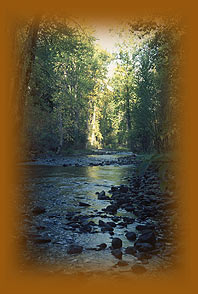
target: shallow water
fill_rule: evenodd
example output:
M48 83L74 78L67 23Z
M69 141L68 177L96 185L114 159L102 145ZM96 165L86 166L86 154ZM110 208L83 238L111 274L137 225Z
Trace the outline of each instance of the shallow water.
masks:
M135 231L136 222L123 228L117 224L114 230L114 235L112 236L107 232L103 233L98 225L99 220L110 221L113 216L101 210L111 203L107 200L98 200L96 193L104 190L108 196L112 196L108 192L112 186L128 183L128 179L134 170L134 166L130 165L114 166L115 165L99 166L86 166L76 167L72 166L66 167L59 166L33 165L29 166L21 166L24 176L24 181L26 205L24 207L24 220L23 231L28 237L27 244L24 254L26 259L38 265L59 265L65 269L74 270L105 270L110 269L119 261L111 253L110 249L112 238L119 237L123 242L123 249L134 244L126 239L125 235L126 231ZM80 224L71 218L80 216L84 216L84 223L92 221L96 224L91 233L86 232L84 233L80 232ZM72 244L80 245L84 248L82 254L67 254L67 247ZM37 206L41 206L47 209L45 213L38 215L32 215L32 209ZM115 216L119 216L121 222L123 216L136 217L131 213L127 212L120 208ZM107 243L107 249L100 251L86 250L95 247L102 243ZM35 244L34 239L35 238L49 238L51 242L44 244ZM135 257L131 255L123 255L123 260L129 262L130 267L135 261ZM79 206L79 202L84 202L91 205L88 207ZM98 158L94 155L99 161L104 160L105 155L99 155ZM118 155L108 155L108 161L114 158ZM91 157L90 155L87 160Z

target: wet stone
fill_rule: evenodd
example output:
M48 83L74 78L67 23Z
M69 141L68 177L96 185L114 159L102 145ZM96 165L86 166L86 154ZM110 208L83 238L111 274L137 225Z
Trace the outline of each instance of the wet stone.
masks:
M135 264L135 265L131 267L132 272L134 272L136 274L142 274L146 272L147 271L145 267L141 265L137 264Z
M87 207L92 206L90 204L82 202L79 202L79 206L82 206Z
M106 243L102 243L96 246L99 247L98 250L104 250L107 246L107 244Z
M122 259L122 253L121 249L112 249L111 251L112 255L118 259Z
M153 250L154 248L152 244L148 243L142 243L138 242L134 244L135 249L141 252L148 252Z
M137 251L136 250L133 246L130 246L126 248L125 251L126 254L135 255Z
M155 233L152 231L148 231L150 232L146 232L139 236L138 241L136 242L145 243L149 243L153 245L154 246L156 242L156 240Z
M46 244L51 242L51 239L45 238L38 238L40 239L36 239L35 238L34 243L39 244Z
M113 238L112 241L112 247L113 249L117 249L122 247L122 240L119 238Z
M131 241L135 241L136 239L136 234L133 232L127 232L125 235L127 239Z
M38 207L40 206L36 207L32 210L32 212L35 216L36 215L42 214L46 212L46 209L42 207Z
M116 265L121 267L129 265L128 264L128 262L121 260L119 261L118 262Z
M83 251L83 247L78 245L73 245L69 246L69 248L67 249L67 253L70 254L78 254L82 252Z

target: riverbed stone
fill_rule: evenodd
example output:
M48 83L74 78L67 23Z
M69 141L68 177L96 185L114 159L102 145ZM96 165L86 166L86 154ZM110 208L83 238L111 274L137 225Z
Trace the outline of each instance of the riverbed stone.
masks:
M126 254L135 255L137 251L136 250L134 247L135 246L130 246L126 248L125 251Z
M117 212L117 206L112 204L113 205L108 205L105 210L107 213L116 214Z
M92 206L90 204L82 202L79 202L79 206L82 206L87 207Z
M125 235L127 239L131 241L135 241L136 239L136 234L133 232L127 232Z
M146 225L138 225L136 226L136 230L140 231L149 230L153 230L154 229L154 225L150 225L144 224Z
M152 244L148 243L144 243L136 242L134 245L135 249L141 252L148 252L153 250L154 248L154 246Z
M120 248L118 249L112 249L111 251L112 255L119 259L122 259L122 252Z
M99 251L100 250L104 250L107 246L107 244L106 243L102 243L96 246L99 247L98 250Z
M147 232L146 232L139 236L138 241L138 242L143 243L149 243L153 245L154 246L156 242L156 237L154 232L153 231L149 231Z
M128 262L121 260L119 261L118 262L116 265L121 267L129 265L128 264Z
M131 268L132 272L134 272L136 274L142 274L146 272L147 270L144 266L137 264L133 265Z
M78 254L82 252L83 251L83 247L78 245L70 245L68 249L67 248L67 253L70 254Z
M112 241L112 248L114 249L118 249L122 247L122 240L119 238L113 238Z
M46 212L46 209L44 207L38 206L36 207L32 210L32 212L35 216L36 215L42 214Z
M47 238L40 238L38 239L34 239L34 243L39 244L46 244L51 242L51 239Z

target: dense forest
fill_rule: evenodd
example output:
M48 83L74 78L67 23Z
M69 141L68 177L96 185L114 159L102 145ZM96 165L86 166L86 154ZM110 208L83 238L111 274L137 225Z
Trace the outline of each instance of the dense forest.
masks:
M184 34L177 20L168 19L132 20L111 28L111 34L117 35L120 39L114 52L109 52L97 44L94 32L94 28L75 18L67 18L39 16L26 20L16 20L10 31L11 45L11 52L13 63L11 90L10 99L12 107L12 115L14 132L20 141L19 149L29 155L45 153L68 153L76 149L106 148L111 149L127 149L137 153L161 153L176 150L180 137L178 118L181 112L181 94L179 90L181 79L181 68L183 55L182 46L182 39ZM114 69L112 74L109 74L109 68L113 65Z
M180 223L181 186L178 182L176 171L178 164L176 157L179 153L181 143L182 91L184 49L183 42L185 31L178 19L153 18L125 20L107 25L77 18L41 15L26 19L16 19L9 28L11 68L9 68L11 77L9 101L13 132L18 147L14 149L16 161L16 171L21 175L17 189L18 196L16 210L20 216L15 223L16 228L15 237L19 250L20 264L49 265L65 274L69 272L106 272L124 274L143 274L151 271L155 276L165 269L171 269L181 262L178 249L182 249L183 241L178 242L178 237L183 234Z

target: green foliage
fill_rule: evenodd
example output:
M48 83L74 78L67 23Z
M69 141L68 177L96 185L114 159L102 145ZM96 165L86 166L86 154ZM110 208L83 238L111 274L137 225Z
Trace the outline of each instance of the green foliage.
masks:
M161 189L163 192L170 188L170 179L169 174L172 169L174 163L177 162L177 154L173 152L168 152L170 153L159 154L155 153L153 154L138 156L141 161L136 171L138 176L142 177L151 166L157 170L160 181L160 185Z
M23 91L26 99L22 99L21 106L25 120L23 133L29 149L43 152L50 150L66 152L70 149L87 148L128 148L137 153L159 153L164 154L176 148L179 141L179 127L177 119L181 108L181 100L178 93L179 83L178 74L182 59L182 53L179 46L183 33L174 21L169 22L156 20L131 22L118 35L126 35L117 47L116 53L112 55L96 46L92 32L86 27L73 20L69 22L66 18L48 17L43 16L40 20L33 46L29 48L32 40L33 22L29 21L24 25L20 27L16 34L18 55L23 56L23 52L28 51L21 66L23 73L28 68L29 78L26 82L26 91ZM112 77L107 78L107 67L111 62L117 66ZM148 168L152 159L145 159L142 169ZM159 171L163 177L165 168L159 167ZM32 57L31 66L27 67L30 57Z

